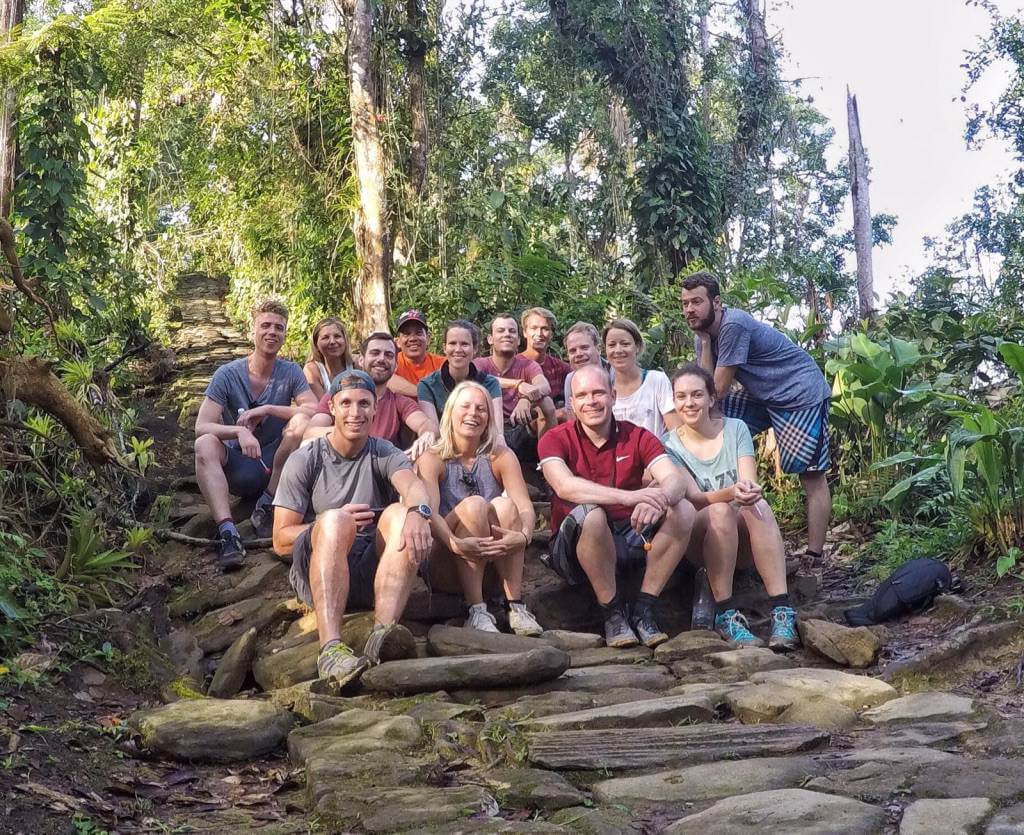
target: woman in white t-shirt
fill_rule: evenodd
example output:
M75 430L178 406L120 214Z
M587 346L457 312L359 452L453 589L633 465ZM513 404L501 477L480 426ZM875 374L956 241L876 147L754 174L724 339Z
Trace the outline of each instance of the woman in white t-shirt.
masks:
M641 368L637 360L643 348L643 340L637 327L630 319L618 318L612 320L604 329L602 336L606 357L614 372L613 383L616 394L613 412L616 419L625 420L648 430L659 437L668 429L674 429L680 425L680 419L675 411L670 383L665 373L659 370Z
M700 492L687 497L698 511L687 550L686 559L705 567L716 606L715 629L735 646L760 646L764 643L750 632L745 617L732 605L733 578L737 563L754 566L764 583L772 607L770 648L789 650L797 646L796 615L788 596L784 544L777 522L757 483L753 442L748 427L740 420L712 415L715 386L711 373L697 364L688 364L679 369L672 377L673 397L682 424L662 437L668 455L691 474Z

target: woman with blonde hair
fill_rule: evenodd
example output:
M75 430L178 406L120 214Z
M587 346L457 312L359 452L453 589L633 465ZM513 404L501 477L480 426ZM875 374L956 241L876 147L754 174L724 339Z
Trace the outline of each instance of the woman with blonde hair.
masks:
M543 630L521 600L524 557L535 527L535 514L517 458L507 447L499 446L500 431L496 425L491 394L484 386L470 380L457 384L444 405L438 442L417 461L417 471L425 484L435 512L430 520L436 544L424 576L434 589L463 594L470 609L466 627L498 633L495 617L488 610L483 597L484 574L489 563L493 565L502 583L511 629L519 635L537 636Z
M337 317L330 316L319 320L312 330L310 351L303 369L305 377L312 391L319 400L329 388L331 380L340 372L354 367L349 338L343 322Z

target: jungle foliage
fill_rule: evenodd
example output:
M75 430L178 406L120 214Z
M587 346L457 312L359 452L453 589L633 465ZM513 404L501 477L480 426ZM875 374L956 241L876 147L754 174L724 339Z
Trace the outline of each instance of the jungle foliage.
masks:
M944 554L980 555L1010 572L1022 542L1020 345L1024 342L1024 167L977 194L975 209L929 243L934 264L869 327L857 322L851 234L842 221L849 185L833 131L809 97L780 71L784 47L756 1L467 0L456 9L425 0L376 4L372 50L394 266L389 295L393 308L422 307L436 330L455 312L483 322L495 313L541 303L566 323L630 315L648 335L647 362L669 366L692 351L675 299L678 276L705 266L724 274L727 299L784 329L815 353L835 385L836 507L839 517L864 523L891 514L883 535L913 551L915 525L941 530ZM0 55L0 77L14 91L17 162L11 214L20 265L35 298L0 279L0 362L38 358L97 422L108 459L99 490L87 457L58 417L6 393L0 407L1 609L8 621L29 616L40 599L87 602L116 595L116 578L144 543L145 490L139 485L152 456L138 430L132 394L145 381L127 360L161 337L178 275L187 270L229 275L235 315L268 291L282 295L292 310L290 347L298 354L314 319L336 313L354 322L360 301L351 295L360 260L352 222L358 207L345 20L339 3L251 0L33 0ZM993 136L1011 143L1024 164L1024 20L993 15L992 32L969 58L967 84L1006 59L1014 70L999 101L969 114L967 141ZM772 480L780 511L795 507L789 482ZM875 215L876 243L885 244L896 218ZM799 526L797 509L782 516Z

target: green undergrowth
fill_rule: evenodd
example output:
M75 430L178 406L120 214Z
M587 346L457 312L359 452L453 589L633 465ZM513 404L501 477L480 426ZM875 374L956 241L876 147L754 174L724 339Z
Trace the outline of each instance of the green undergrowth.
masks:
M865 566L869 575L876 579L883 579L906 562L917 558L928 557L948 562L961 563L970 533L961 522L954 518L944 525L902 521L894 519L887 519L881 523L873 536L860 550L860 560Z

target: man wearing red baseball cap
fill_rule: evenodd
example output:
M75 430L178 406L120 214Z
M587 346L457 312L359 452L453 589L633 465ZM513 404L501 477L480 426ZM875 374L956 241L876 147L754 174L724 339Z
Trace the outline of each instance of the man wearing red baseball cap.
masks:
M417 395L417 384L422 378L441 369L446 357L428 352L429 332L425 313L418 309L411 309L404 312L397 318L395 332L397 346L399 350L396 373L388 382L388 388L398 394L402 394L415 399Z

